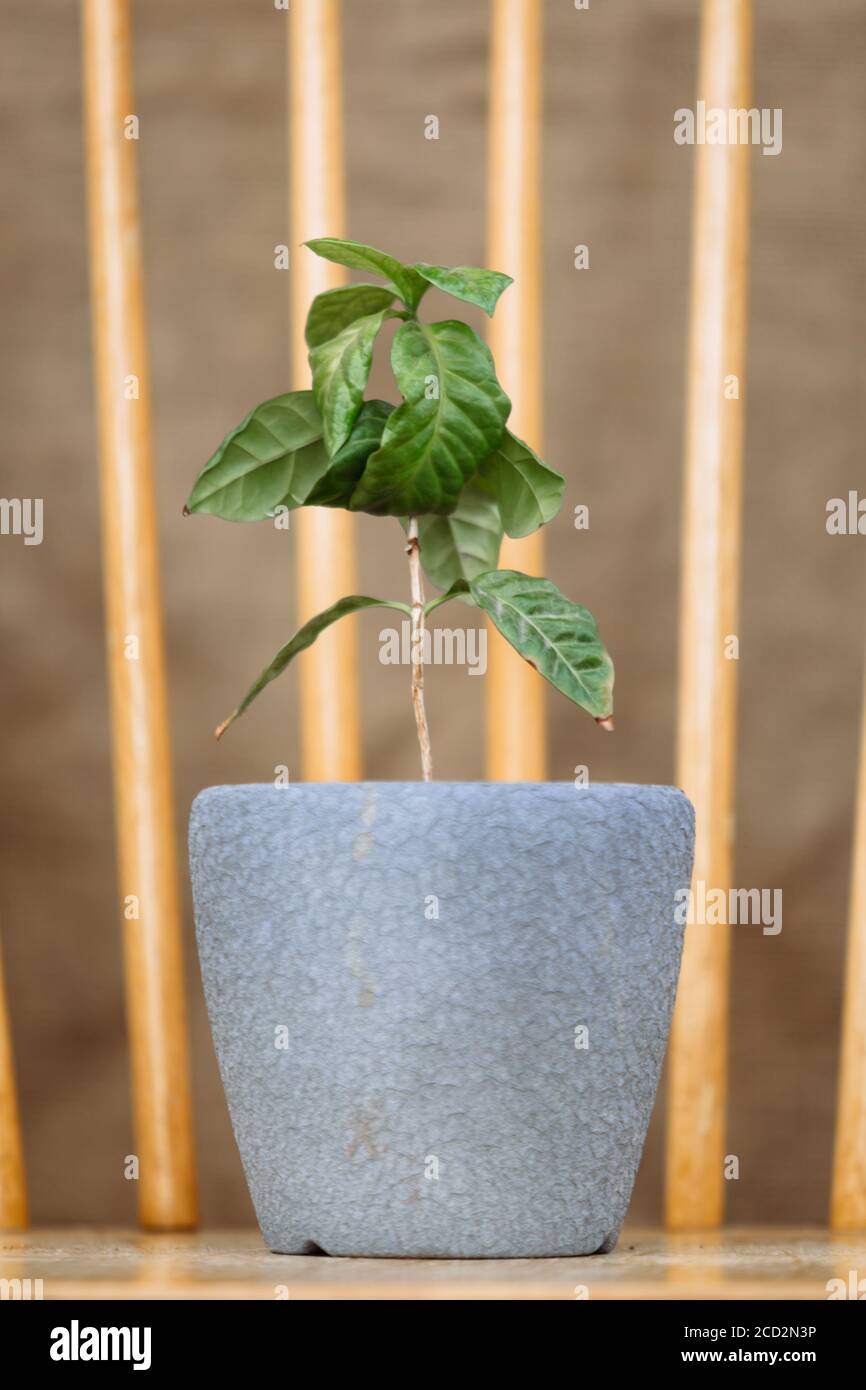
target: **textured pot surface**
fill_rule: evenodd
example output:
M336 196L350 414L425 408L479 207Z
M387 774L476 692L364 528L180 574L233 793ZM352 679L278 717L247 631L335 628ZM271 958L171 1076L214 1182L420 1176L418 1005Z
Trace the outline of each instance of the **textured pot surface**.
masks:
M654 1100L673 1004L684 930L675 923L676 891L690 886L694 811L674 788L618 785L431 783L363 783L213 787L196 798L191 814L190 851L200 960L215 1045L239 1149L265 1240L272 1250L298 1254L316 1247L334 1255L516 1257L588 1254L613 1246L625 1215Z

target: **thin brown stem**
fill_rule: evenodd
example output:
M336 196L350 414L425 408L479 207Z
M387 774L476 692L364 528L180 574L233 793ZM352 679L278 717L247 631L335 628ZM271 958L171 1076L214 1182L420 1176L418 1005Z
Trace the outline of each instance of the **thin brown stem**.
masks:
M409 560L411 595L411 642L412 672L411 693L421 757L423 780L432 781L433 772L431 746L425 708L424 691L423 652L425 631L424 592L420 561L420 548L417 517L409 517L406 552Z

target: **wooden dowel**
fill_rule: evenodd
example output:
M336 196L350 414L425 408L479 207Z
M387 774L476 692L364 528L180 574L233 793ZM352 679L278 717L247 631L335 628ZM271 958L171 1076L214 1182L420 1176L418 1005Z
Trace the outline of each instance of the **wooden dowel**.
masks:
M27 1227L28 1218L22 1136L18 1105L13 1053L2 958L0 953L0 1231L17 1231Z
M129 0L83 0L84 77L95 363L99 418L103 554L117 836L136 1145L139 1162L139 1215L143 1226L156 1229L189 1228L196 1222L196 1197L178 881L150 428L150 387L143 312L142 269L137 190L137 113L132 92ZM124 1155L117 1155L119 1175Z
M339 0L293 0L289 14L289 84L291 339L293 388L306 388L310 379L303 325L314 295L345 282L345 270L317 257L300 243L313 237L345 235ZM350 617L323 634L299 666L302 774L311 781L352 781L362 776L358 684L358 645L356 620ZM297 549L297 617L300 624L342 596L356 591L354 520L340 509L304 508L292 517Z
M866 1230L866 690L865 686L855 823L841 1043L837 1116L831 1207L831 1224L837 1230Z
M488 212L486 265L514 277L515 283L503 294L487 333L500 381L513 402L508 427L539 452L542 448L541 280L542 276L541 219L541 132L543 17L542 0L491 0ZM487 774L490 779L508 781L543 780L546 771L545 684L488 623L488 675L486 683L486 728ZM536 574L543 573L544 548L541 531L521 540L504 539L499 566Z
M698 821L694 881L725 890L731 885L735 783L735 735L737 663L725 639L737 636L741 473L748 252L750 148L747 144L699 145L695 151L694 227L687 393L682 591L680 620L677 779L694 804ZM671 1229L707 1229L721 1223L724 1202L724 1156L727 1089L727 1024L730 939L728 926L689 924L671 1040L668 1103L666 1217ZM704 0L698 95L709 107L748 108L751 80L751 0Z

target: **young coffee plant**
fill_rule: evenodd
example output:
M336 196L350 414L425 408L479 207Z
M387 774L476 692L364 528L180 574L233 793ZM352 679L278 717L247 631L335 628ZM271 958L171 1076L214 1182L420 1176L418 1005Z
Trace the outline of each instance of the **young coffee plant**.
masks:
M384 278L385 285L353 283L315 296L305 324L313 389L285 393L259 405L223 441L197 477L185 509L236 521L260 521L303 506L337 507L400 519L405 535L410 574L410 603L351 594L307 621L279 651L217 731L218 738L274 678L327 627L346 615L377 605L397 609L411 621L412 697L425 781L433 775L423 689L424 620L443 603L456 598L483 610L512 647L554 686L606 728L612 728L613 667L589 610L567 599L549 580L497 567L503 534L522 538L553 518L561 505L565 480L506 428L511 403L498 382L490 350L468 324L455 319L427 323L418 317L419 304L431 285L492 315L510 277L487 269L404 263L372 247L330 237L305 243L313 252L336 263ZM376 337L389 319L400 320L391 348L391 367L402 399L399 405L364 399ZM441 593L425 603L421 568Z

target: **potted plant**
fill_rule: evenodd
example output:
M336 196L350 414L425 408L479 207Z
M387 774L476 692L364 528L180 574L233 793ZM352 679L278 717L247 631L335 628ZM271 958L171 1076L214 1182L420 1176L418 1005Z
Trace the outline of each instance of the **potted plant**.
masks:
M305 623L278 652L217 731L218 737L323 629L346 615L377 604L398 610L411 625L411 693L424 777L420 782L210 787L196 798L191 814L190 849L199 954L214 1040L239 1149L265 1240L277 1252L380 1256L548 1256L611 1250L625 1214L654 1099L670 1021L682 944L674 907L691 876L694 813L675 788L617 785L435 783L422 678L427 618L450 599L478 606L538 673L605 728L612 728L613 669L592 615L545 579L496 568L502 533L521 537L553 518L562 500L564 480L506 428L510 406L486 345L464 321L422 322L419 304L430 285L492 313L510 278L484 269L405 263L361 243L320 238L307 244L319 256L380 276L386 284L351 284L316 296L306 321L313 389L286 393L259 406L224 440L195 481L187 511L252 522L303 506L335 506L400 519L409 564L409 601L349 595ZM375 339L389 319L399 320L390 357L401 404L364 399ZM440 593L425 601L422 570Z

